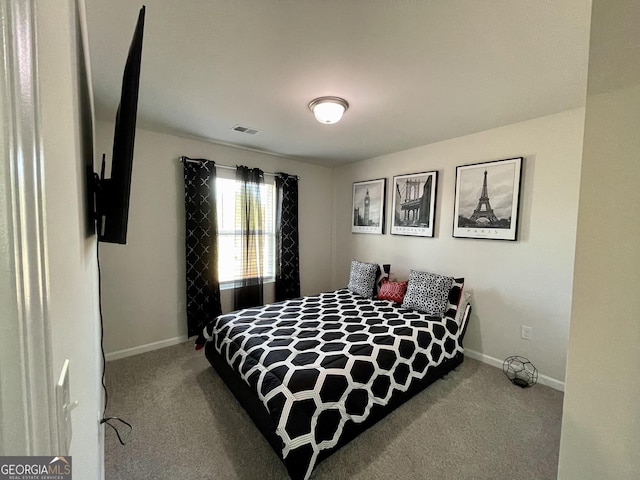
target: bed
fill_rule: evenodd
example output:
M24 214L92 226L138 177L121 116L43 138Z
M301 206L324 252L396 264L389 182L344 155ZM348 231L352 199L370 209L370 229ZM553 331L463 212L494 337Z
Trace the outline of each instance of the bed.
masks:
M203 330L206 357L248 413L283 462L293 480L308 479L318 463L420 391L458 366L464 359L462 342L471 306L464 307L464 315L457 311L462 288L458 287L449 289L445 313L439 318L393 302L355 293L352 289L343 289L234 312L218 317Z

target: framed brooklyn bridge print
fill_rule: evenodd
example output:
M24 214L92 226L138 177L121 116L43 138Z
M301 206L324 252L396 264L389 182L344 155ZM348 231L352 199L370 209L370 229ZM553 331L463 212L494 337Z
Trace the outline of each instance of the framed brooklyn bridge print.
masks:
M436 171L393 176L392 211L391 234L427 237L434 237L434 231L437 175Z
M386 187L386 178L380 179L357 182L353 182L352 233L359 233L382 234L384 230Z
M454 214L453 237L466 238L474 238L498 240L517 240L517 231L523 157L460 166L456 167L456 180Z

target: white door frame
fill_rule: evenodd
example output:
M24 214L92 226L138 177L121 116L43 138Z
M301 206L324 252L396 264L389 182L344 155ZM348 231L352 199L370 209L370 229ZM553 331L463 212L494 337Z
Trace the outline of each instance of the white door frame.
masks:
M3 56L0 66L0 222L0 275L0 286L4 293L0 295L0 426L0 455L55 455L58 450L54 386L52 370L51 340L47 305L48 293L47 260L44 188L44 171L40 125L39 87L36 51L36 25L35 18L36 0L0 0Z

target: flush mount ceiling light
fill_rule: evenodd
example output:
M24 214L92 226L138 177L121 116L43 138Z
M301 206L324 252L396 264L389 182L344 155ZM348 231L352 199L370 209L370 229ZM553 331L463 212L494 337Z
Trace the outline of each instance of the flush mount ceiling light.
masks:
M309 103L309 109L313 112L315 117L320 123L327 124L333 124L338 122L342 117L345 111L348 109L349 105L347 101L339 97L326 96L324 97L320 97L313 100Z

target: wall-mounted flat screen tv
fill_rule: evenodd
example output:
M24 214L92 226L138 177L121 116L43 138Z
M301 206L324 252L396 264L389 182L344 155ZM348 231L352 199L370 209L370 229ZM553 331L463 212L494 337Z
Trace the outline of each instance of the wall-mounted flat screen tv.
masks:
M126 244L130 193L132 172L141 64L143 35L145 16L145 6L141 7L124 69L120 102L116 116L110 178L105 178L105 160L103 155L101 174L96 180L95 210L97 218L98 240L102 242Z

